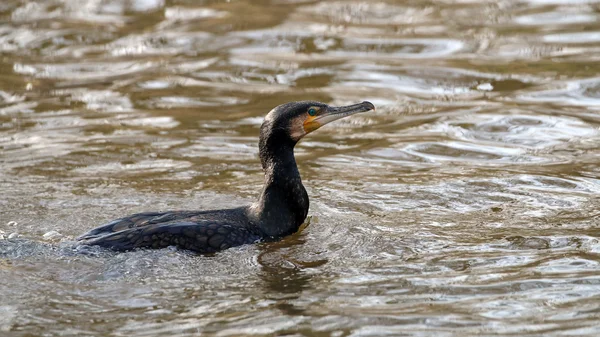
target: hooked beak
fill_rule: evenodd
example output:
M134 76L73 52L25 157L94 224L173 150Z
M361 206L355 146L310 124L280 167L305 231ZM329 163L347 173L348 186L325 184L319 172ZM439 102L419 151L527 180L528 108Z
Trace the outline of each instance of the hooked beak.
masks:
M364 102L347 106L335 107L328 107L326 111L322 112L316 116L307 118L304 123L304 129L307 134L319 128L324 125L336 120L358 113L370 111L375 109L374 105L368 101L364 101Z

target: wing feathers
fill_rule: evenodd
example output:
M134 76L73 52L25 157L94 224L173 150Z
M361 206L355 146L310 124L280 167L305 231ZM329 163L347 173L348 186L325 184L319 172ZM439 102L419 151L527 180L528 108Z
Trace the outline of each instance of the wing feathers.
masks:
M85 244L97 245L116 250L130 250L143 247L162 248L174 246L202 253L211 253L231 247L256 242L261 238L245 228L221 222L207 221L199 222L180 222L164 224L148 224L141 227L135 227L99 237L92 237L86 240Z

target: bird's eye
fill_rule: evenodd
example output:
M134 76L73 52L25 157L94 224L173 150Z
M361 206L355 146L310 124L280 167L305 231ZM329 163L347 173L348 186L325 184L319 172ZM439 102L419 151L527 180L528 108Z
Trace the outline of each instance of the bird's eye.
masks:
M308 114L311 116L315 116L317 114L317 110L315 108L311 108L308 110Z

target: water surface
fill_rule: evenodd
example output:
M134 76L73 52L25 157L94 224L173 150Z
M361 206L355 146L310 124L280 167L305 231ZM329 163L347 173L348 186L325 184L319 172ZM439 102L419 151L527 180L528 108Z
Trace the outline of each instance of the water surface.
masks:
M67 0L31 1L5 0L0 3L0 323L1 336L404 336L600 336L600 2L583 0L475 1L311 1ZM378 111L354 116L323 128L300 142L296 151L303 180L311 197L311 223L306 229L280 242L238 247L208 257L171 249L116 254L96 249L80 252L72 249L73 238L95 226L124 215L151 210L219 208L252 203L263 182L257 155L258 130L263 116L278 103L308 99L341 105L370 100Z

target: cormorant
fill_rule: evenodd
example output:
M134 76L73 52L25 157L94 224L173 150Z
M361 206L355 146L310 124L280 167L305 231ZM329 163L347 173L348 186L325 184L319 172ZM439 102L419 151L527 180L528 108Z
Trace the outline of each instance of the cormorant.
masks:
M263 241L274 241L297 231L306 218L309 207L309 199L301 179L296 163L293 150L297 142L307 134L332 121L358 113L374 110L373 104L367 101L349 106L335 107L323 103L311 101L300 101L279 105L268 113L260 129L259 155L265 176L265 184L257 201L250 206L221 210L153 212L141 213L122 218L96 228L78 238L84 245L96 245L122 251L143 247L152 248L163 248L169 246L175 246L201 253L211 253L232 247Z

